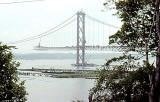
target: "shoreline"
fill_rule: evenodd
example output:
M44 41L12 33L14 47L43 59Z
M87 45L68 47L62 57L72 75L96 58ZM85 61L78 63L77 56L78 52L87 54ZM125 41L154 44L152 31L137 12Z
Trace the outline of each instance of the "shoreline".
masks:
M55 78L78 78L93 79L98 79L98 75L99 71L95 70L74 70L68 69L70 70L62 69L35 69L31 68L33 69L18 69L18 75L31 76L43 76Z

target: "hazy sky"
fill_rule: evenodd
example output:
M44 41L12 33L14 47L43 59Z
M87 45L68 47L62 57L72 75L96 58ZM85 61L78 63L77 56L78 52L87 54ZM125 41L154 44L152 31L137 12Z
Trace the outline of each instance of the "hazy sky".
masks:
M30 3L30 2L26 3L8 4L1 4L2 3L7 2L24 1L22 0L0 0L0 36L0 40L4 43L6 43L23 39L28 37L37 35L59 24L77 12L77 11L82 10L87 14L101 20L113 25L120 26L121 24L120 20L116 19L118 18L114 16L112 16L113 10L108 10L104 12L103 13L104 8L103 4L106 0L48 0L38 1ZM16 44L17 48L19 49L14 52L22 52L20 53L27 52L32 52L32 48L38 44L39 40L40 39L36 40L19 44ZM73 33L74 29L76 32L76 27L74 28L70 28L77 25L73 24L70 27L65 29L71 29L72 33ZM53 42L49 44L52 46L52 43L56 43L52 40L44 40L44 42L47 45L46 41ZM70 35L69 38L73 40L76 34L74 36ZM62 32L58 32L62 34L61 35L59 34L60 37L64 37L66 40L65 36L63 36ZM111 27L109 30L107 28L106 30L112 32L113 32ZM56 40L59 38L55 38L55 36L51 36L47 39L54 37ZM90 24L88 25L93 25L93 23L89 22ZM91 30L93 27L91 29L91 27L87 29ZM115 33L115 29L113 29L114 31ZM64 39L59 39L62 40Z

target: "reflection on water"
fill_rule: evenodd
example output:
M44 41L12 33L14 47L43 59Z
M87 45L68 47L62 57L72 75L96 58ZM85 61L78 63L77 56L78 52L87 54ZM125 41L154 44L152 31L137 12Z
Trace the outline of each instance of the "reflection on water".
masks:
M72 100L85 100L83 101L88 102L88 96L89 92L88 90L92 88L94 84L95 80L86 79L78 78L59 78L41 77L34 77L32 76L28 77L20 76L21 78L21 80L26 80L26 82L25 84L27 92L29 93L28 97L28 101L26 102L72 102Z

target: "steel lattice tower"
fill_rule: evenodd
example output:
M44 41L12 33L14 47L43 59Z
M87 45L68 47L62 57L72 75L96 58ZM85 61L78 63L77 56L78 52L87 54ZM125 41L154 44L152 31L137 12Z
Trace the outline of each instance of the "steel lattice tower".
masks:
M85 13L81 11L80 11L78 12L77 13L77 53L76 66L80 66L84 67L86 65L85 58L85 46L86 42L85 37Z

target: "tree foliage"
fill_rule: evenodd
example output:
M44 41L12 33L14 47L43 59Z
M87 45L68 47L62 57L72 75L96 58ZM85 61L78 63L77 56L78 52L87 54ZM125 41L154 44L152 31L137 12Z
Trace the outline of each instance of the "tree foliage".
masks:
M114 4L117 11L116 15L120 18L123 23L123 24L120 30L119 30L109 38L110 40L110 44L117 44L121 46L126 46L134 48L130 50L138 53L137 56L132 56L126 53L124 56L121 56L117 58L113 58L107 61L105 65L104 64L104 69L100 72L99 77L99 78L96 85L90 92L90 96L92 96L93 102L141 102L139 101L145 102L149 102L149 95L152 81L151 80L151 76L154 76L155 71L155 67L153 64L149 64L149 60L148 55L151 54L152 56L156 56L157 54L158 45L159 41L157 34L155 22L155 5L154 0L111 0L111 2L107 2L104 5L108 6L109 4L110 3ZM146 59L143 64L139 64L138 62L143 59L138 55L146 56ZM110 66L113 62L117 64L113 67Z
M99 79L97 81L96 86L91 89L90 92L90 96L91 94L93 99L92 102L138 102L142 101L143 102L147 102L149 101L149 97L148 94L150 90L150 84L148 74L154 73L153 72L155 68L153 65L141 66L138 62L134 61L136 60L135 57L131 56L124 55L117 58L113 58L107 61L107 63L103 66L105 66L103 70L101 71L99 75ZM118 64L112 67L110 66L114 61L114 63L116 62Z
M150 53L155 56L155 52L157 51L158 43L158 37L156 34L156 29L155 25L153 25L154 10L154 6L155 6L154 2L150 0L125 0L127 1L123 1L115 2L115 4L117 11L116 15L120 18L123 23L122 27L121 28L118 32L111 36L110 37L110 44L116 43L120 45L125 45L129 47L131 46L135 48L134 52L135 51L136 51L143 54L146 54L144 47L147 42L147 46Z
M10 47L6 45L1 45L0 43L0 102L7 102L5 101L14 102L25 102L26 100L26 94L27 94L25 90L24 84L24 80L23 82L20 82L17 76L18 75L17 72L17 68L20 64L14 61L13 60L13 54L9 51L14 47Z

